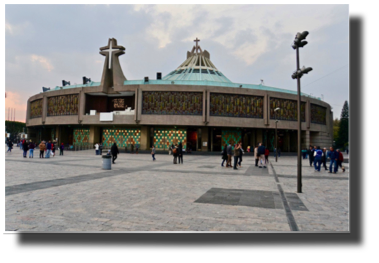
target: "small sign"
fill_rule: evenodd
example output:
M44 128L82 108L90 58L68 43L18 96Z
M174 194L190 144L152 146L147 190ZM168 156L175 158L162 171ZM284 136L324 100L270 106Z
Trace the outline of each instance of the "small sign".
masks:
M203 142L203 146L207 146L207 142Z

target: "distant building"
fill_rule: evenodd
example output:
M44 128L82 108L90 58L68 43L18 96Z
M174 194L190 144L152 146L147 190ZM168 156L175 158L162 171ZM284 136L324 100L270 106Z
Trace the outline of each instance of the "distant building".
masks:
M274 138L275 119L278 119L278 144L283 152L297 150L297 96L295 91L266 86L262 83L258 85L231 82L211 61L209 52L200 48L196 39L196 44L181 65L162 78L159 72L156 79L126 80L119 62L119 56L124 54L125 47L117 45L116 39L112 38L105 47L100 48L100 52L105 58L101 82L90 82L86 84L57 87L30 97L28 101L26 124L30 138L34 140L52 140L58 137L58 141L74 145L94 144L101 141L106 148L116 141L120 148L138 144L141 150L149 149L154 143L156 150L167 150L171 144L182 142L185 148L189 148L193 151L220 151L224 144L242 141L244 149L262 142L272 151L275 145ZM302 121L302 149L311 144L325 147L332 145L332 126L333 116L330 105L319 99L302 93L301 117ZM141 61L134 61L129 64L142 63ZM279 107L281 109L275 113L274 109ZM153 63L153 61L143 61L143 63Z

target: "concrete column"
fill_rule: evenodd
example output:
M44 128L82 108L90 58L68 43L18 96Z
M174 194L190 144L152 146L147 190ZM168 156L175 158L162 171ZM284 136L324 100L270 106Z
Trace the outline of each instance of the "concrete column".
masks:
M205 89L203 92L203 115L202 114L203 120L202 118L203 123L205 123L207 119L206 118L207 114L206 109L206 102L207 92Z
M46 120L47 112L47 107L48 107L47 103L47 99L46 95L43 96L42 109L42 124L44 124Z
M306 102L305 111L305 116L306 126L308 130L310 127L311 116L310 105L310 101L309 98Z
M99 141L100 135L100 127L96 126L90 126L90 132L89 139L89 143L93 145L97 143L100 143L100 139Z
M202 132L201 136L202 136L201 140L202 144L201 143L202 148L201 146L201 151L207 152L208 150L208 146L203 146L204 141L205 142L209 143L211 142L208 142L208 136L209 128L207 127L202 127L201 130L201 134Z
M27 104L26 119L26 126L29 122L30 116L30 102L28 99Z
M311 144L311 140L310 131L308 130L304 132L303 130L302 135L304 142L301 147L304 148L308 149Z
M268 109L269 104L268 99L269 97L267 93L264 95L263 104L263 113L264 123L267 127L269 125L269 121L268 116L269 116Z
M85 97L86 99L85 94L82 89L78 95L79 104L78 121L79 125L82 122L83 118L83 117L85 114L85 102L86 104Z
M263 133L262 129L257 129L256 134L256 143L261 143L263 140L263 136L262 132Z
M141 130L140 145L140 149L143 150L149 150L150 148L150 130L149 126L142 126L140 130Z

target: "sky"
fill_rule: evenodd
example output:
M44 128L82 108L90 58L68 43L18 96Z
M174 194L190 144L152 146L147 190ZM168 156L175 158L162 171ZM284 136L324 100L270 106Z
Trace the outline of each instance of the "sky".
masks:
M119 58L125 77L129 80L143 79L146 75L152 79L156 79L156 72L162 72L163 76L175 69L185 60L187 51L191 51L196 37L200 39L199 46L210 53L210 59L221 72L234 83L259 84L263 78L264 85L291 90L297 90L297 82L290 77L296 68L296 53L291 46L297 32L309 31L307 38L308 44L300 50L300 66L312 67L313 71L301 78L301 91L308 94L321 98L332 106L334 117L339 119L344 102L349 98L349 5L343 5L5 5L5 86L7 97L5 101L5 119L8 120L8 108L16 108L16 121L25 122L27 99L42 91L42 87L54 88L62 85L62 79L81 85L83 76L90 77L92 81L100 81L105 57L99 54L99 48L107 45L109 38L116 38L119 45L125 46L125 54Z

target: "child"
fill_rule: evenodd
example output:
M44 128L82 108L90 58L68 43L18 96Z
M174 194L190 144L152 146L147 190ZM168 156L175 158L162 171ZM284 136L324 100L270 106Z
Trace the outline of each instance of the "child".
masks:
M268 162L269 151L266 147L265 152L265 164L269 163Z

